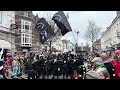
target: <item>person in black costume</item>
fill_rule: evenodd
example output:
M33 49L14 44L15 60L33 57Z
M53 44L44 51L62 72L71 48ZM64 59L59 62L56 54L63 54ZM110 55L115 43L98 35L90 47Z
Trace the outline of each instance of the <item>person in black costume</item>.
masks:
M26 59L28 59L26 63L25 62L26 72L28 75L28 79L32 78L33 79L37 78L36 77L36 66L37 65L33 64L35 54L34 53L30 53L29 57Z
M56 75L57 77L57 68L58 70L57 60L55 58L53 66L53 77L54 79Z
M33 78L31 79L35 79L35 70L34 72L33 67L31 63L31 60L30 60L25 63L26 71L27 75L28 73L28 79Z
M68 69L67 65L68 59L67 61L67 56L64 56L63 59L62 66L62 70L63 78L64 80L66 76L67 78L68 74Z

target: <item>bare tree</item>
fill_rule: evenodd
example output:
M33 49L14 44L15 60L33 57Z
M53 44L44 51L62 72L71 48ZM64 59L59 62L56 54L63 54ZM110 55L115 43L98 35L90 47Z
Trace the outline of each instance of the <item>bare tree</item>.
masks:
M50 52L51 51L52 43L57 42L58 39L59 41L59 39L62 35L60 32L59 28L58 28L52 19L52 15L51 14L47 14L47 18L46 19L49 24L50 25L52 29L55 34L49 41L47 44L50 48Z
M92 43L92 51L94 51L93 48L93 44L95 41L96 40L99 38L101 27L100 27L97 25L96 24L94 21L90 20L89 22L88 20L88 24L87 29L84 34L85 39L91 41Z

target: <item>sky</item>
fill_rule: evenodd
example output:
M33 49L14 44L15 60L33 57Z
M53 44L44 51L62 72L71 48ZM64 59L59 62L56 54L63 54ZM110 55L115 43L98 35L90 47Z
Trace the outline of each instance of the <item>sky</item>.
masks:
M80 46L82 42L85 46L87 41L84 38L84 33L87 28L88 22L88 20L96 21L95 22L100 28L101 26L101 32L105 31L107 26L108 28L109 26L112 22L116 16L116 11L64 11L64 12L67 16L67 12L69 16L68 20L72 29L73 32L71 32L67 33L67 34L61 38L64 38L71 41L71 42L75 43L75 39L77 39L77 34L74 32L78 31L80 32L78 36L78 43ZM37 13L39 17L47 17L47 15L49 15L53 16L57 11L32 11L34 12L32 13L36 15ZM89 42L90 46L91 46L90 40Z

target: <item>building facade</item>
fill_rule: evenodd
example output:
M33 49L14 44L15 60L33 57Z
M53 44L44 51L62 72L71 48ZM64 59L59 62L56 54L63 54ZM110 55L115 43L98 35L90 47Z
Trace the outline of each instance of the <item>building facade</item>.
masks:
M111 24L103 34L101 37L101 49L103 50L107 50L112 48L116 49L120 48L120 12L118 11L117 10L117 15L114 20L113 20Z
M18 53L20 54L34 52L39 52L39 51L41 47L41 45L38 34L37 34L35 26L36 26L36 22L40 19L38 16L34 16L32 12L33 11L15 11L15 21L18 26L18 31L20 35L17 37L16 36L15 42L16 48Z
M94 52L96 52L100 53L101 51L101 42L99 38L98 40L96 40L93 44L93 46L94 50L93 48Z
M11 45L9 47L11 48L4 48L11 53L13 55L14 52L16 52L15 41L15 37L17 36L16 32L12 29L11 30L11 25L14 24L15 24L15 11L0 11L0 40L4 40L4 41L9 43ZM2 42L3 44L5 43L3 42Z
M57 41L52 43L52 48L53 52L57 53L55 54L62 53L64 48L63 45L62 40L58 39Z

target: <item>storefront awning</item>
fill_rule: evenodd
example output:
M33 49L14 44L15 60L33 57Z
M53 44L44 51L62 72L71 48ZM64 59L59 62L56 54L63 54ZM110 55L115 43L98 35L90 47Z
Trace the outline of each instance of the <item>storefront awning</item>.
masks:
M8 41L2 40L0 38L0 48L9 49L11 49L11 45Z

